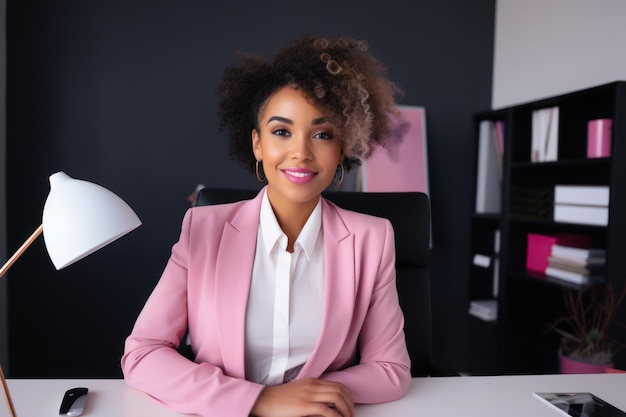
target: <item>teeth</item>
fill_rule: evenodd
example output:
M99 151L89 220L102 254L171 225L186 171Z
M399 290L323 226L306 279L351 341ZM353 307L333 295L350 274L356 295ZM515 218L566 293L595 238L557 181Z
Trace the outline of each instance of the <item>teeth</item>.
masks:
M289 175L302 178L308 176L312 175L312 173L298 172L286 171Z

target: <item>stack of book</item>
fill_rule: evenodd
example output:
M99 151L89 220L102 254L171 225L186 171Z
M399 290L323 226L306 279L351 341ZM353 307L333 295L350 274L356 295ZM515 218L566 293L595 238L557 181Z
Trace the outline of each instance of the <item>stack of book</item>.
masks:
M605 263L605 249L599 248L582 248L566 246L555 244L552 248L551 254L548 259L548 266L545 271L546 275L577 284L586 284L599 282L603 280L603 275Z
M610 191L609 186L599 185L556 185L554 192L554 221L581 224L603 226L608 225L609 215L609 201Z
M495 321L497 318L497 300L493 299L486 300L471 300L469 312L472 316L474 316L485 321Z

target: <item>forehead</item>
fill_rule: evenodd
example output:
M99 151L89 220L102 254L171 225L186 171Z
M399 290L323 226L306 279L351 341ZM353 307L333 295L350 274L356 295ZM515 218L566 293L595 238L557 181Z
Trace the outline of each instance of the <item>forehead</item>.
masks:
M286 116L291 115L296 116L315 115L315 117L321 117L322 113L318 107L300 90L291 86L285 86L280 88L270 95L259 111L259 120L270 117L274 115L279 115Z

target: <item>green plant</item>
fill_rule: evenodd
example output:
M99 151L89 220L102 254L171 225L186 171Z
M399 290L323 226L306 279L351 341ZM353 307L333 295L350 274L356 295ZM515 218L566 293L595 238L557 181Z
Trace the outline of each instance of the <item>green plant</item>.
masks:
M564 302L566 314L549 325L548 331L554 331L562 336L562 354L574 359L590 363L609 363L619 348L626 348L626 343L611 336L607 332L611 323L626 329L626 325L614 318L614 314L620 304L626 296L626 285L617 298L610 282L594 285L578 290L564 289Z

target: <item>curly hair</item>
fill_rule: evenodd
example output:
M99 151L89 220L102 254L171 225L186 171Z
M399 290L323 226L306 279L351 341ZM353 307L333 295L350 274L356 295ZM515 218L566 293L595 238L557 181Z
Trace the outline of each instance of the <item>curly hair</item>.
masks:
M251 148L251 133L253 129L260 129L258 125L264 106L272 95L281 88L288 85L300 90L308 100L324 114L338 130L342 141L342 149L345 155L344 166L348 170L369 156L376 145L382 145L389 135L392 117L399 117L395 98L403 93L399 87L387 78L387 69L382 62L368 52L368 46L366 42L345 36L335 39L303 35L277 53L271 61L252 54L238 53L239 63L232 65L225 70L217 92L221 97L219 108L220 131L227 130L229 141L229 154L232 159L243 164L249 170L254 172L255 158Z

